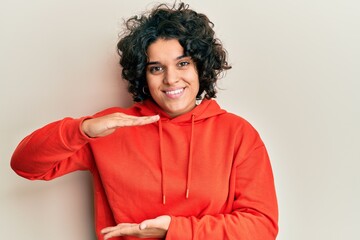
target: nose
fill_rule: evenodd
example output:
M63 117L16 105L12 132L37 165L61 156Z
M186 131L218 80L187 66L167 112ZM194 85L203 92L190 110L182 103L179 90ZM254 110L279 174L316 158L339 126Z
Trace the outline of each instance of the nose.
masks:
M173 68L167 68L165 72L163 82L164 80L164 84L171 85L179 81L179 75L177 70Z

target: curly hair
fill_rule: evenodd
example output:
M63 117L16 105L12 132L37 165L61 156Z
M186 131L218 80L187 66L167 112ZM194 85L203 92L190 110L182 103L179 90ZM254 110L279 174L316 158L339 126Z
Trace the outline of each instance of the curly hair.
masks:
M216 82L219 76L223 71L232 68L228 65L227 58L227 52L223 47L219 39L215 38L214 25L206 15L191 10L187 4L180 2L177 8L175 3L172 7L166 4L160 4L151 11L138 16L134 16L128 19L125 23L125 29L121 38L117 45L118 52L120 56L120 64L122 67L122 77L129 82L128 86L128 90L132 95L134 102L140 102L152 96L144 92L144 87L147 88L146 76L147 54L148 46L160 38L165 39L177 39L184 50L184 55L192 58L195 63L199 78L199 91L197 95L197 99L204 97L208 99L216 97Z

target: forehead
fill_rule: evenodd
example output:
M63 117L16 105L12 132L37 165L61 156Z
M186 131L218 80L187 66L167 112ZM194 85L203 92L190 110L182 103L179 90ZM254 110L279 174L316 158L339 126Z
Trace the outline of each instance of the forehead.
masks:
M157 39L156 41L149 45L147 52L148 57L148 61L173 61L178 59L179 57L184 55L184 50L177 39Z

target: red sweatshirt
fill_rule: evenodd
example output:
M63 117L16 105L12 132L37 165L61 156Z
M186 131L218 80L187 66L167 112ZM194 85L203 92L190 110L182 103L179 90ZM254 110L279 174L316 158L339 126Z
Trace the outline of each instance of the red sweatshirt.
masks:
M140 116L159 114L161 118L158 122L143 126L118 128L113 134L105 137L92 139L87 137L81 130L81 123L85 118L76 119L68 118L50 124L36 131L27 137L19 144L12 157L11 166L17 174L29 179L49 180L77 170L89 170L92 174L94 182L96 233L101 240L100 230L105 227L112 226L122 222L136 223L162 215L170 215L172 220L165 239L172 240L182 239L215 240L235 239L240 240L269 240L276 239L278 214L277 203L271 166L266 149L256 130L245 120L220 108L214 100L205 100L190 112L172 119L148 99L143 103L138 103L129 109L113 108L100 112L95 117L117 112ZM137 239L128 237L115 239Z

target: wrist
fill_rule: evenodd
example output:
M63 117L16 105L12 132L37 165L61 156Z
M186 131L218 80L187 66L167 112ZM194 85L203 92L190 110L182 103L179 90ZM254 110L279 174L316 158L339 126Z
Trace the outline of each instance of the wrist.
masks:
M90 133L89 130L89 120L93 119L90 117L85 117L81 120L80 125L80 131L85 137L89 138L93 138Z

